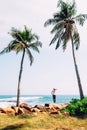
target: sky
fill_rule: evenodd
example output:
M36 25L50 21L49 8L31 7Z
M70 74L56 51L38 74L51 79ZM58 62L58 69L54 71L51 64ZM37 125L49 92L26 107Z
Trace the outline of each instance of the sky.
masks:
M21 94L31 95L32 94L50 94L52 89L53 88L57 88L57 93L58 95L63 94L79 94L79 91L74 66L71 49L71 45L69 42L66 50L64 53L61 47L59 49L55 50L55 48L56 42L53 46L52 44L49 48L49 44L53 36L50 32L52 28L52 26L44 27L44 24L47 19L52 18L53 14L58 11L57 10L57 4L58 0L14 0L16 1L8 0L0 0L0 51L9 44L9 43L12 39L10 35L8 33L11 29L13 27L22 30L25 24L29 29L32 29L32 32L37 34L39 36L40 40L43 44L43 48L39 48L40 52L38 55L36 52L32 51L32 53L34 57L34 63L30 67L30 62L27 56L25 57L23 70L21 82ZM15 94L16 96L17 90L18 78L20 67L20 63L22 54L21 53L17 55L13 52L11 52L0 56L0 95L3 94ZM78 30L80 34L80 38L81 42L80 47L78 51L75 51L77 63L81 80L83 91L86 96L87 92L87 62L86 58L87 54L87 41L86 37L87 31L87 21L82 28L78 26ZM78 11L77 14L83 13L86 14L87 12L86 0L80 1L81 0L76 0L77 8Z

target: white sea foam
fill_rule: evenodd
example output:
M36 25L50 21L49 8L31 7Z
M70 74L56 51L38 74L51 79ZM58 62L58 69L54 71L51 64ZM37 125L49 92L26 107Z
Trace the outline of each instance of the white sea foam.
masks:
M42 97L21 97L20 100L27 101L39 99Z
M13 102L0 102L0 108L10 107L11 106L15 106L17 104Z
M10 97L8 98L1 98L0 101L0 107L2 108L6 107L15 106L17 101L17 97ZM29 104L34 106L35 103L41 98L43 97L39 96L33 96L27 97L23 96L21 97L20 98L20 103L25 103L23 102L28 103L29 103Z
M30 97L20 97L21 100L32 100L41 98L43 97L35 96L36 97L32 96ZM17 99L16 97L12 97L8 98L1 98L0 101L11 101L9 100L13 101Z

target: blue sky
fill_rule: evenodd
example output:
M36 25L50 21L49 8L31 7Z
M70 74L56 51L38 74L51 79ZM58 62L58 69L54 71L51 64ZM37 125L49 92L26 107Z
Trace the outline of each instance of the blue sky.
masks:
M10 31L11 27L15 27L19 29L23 29L24 24L25 25L30 29L32 28L32 32L36 33L40 38L40 40L43 44L42 50L40 47L40 54L33 52L32 53L34 56L34 62L32 66L30 68L29 61L29 60L27 56L25 58L23 71L21 83L21 94L50 94L51 91L53 87L57 88L57 94L78 94L78 86L75 72L74 67L71 50L71 46L70 42L65 52L63 52L61 47L57 50L55 52L55 45L50 46L49 48L49 44L53 35L50 34L51 26L44 28L44 23L47 19L52 17L53 13L57 12L57 4L58 0L43 0L45 1L39 0L14 0L16 1L8 0L0 0L0 50L1 50L6 46L7 46L9 42L11 39L10 35L7 33ZM16 94L17 92L17 87L19 70L20 66L21 54L17 55L13 52L10 52L12 53L1 55L0 58L0 94ZM80 33L81 42L80 47L78 51L76 51L76 57L80 75L83 88L84 94L87 94L87 63L86 59L87 53L87 41L86 37L87 31L87 22L86 22L83 27L78 27L78 29ZM76 1L77 5L78 13L87 13L86 0L81 1L77 0Z

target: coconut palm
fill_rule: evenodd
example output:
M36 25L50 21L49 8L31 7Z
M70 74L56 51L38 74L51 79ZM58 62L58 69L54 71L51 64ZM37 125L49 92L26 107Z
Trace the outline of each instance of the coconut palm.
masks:
M31 52L31 48L32 49L37 52L39 52L39 51L38 47L42 47L42 43L39 41L39 37L35 34L33 34L31 30L30 30L25 26L23 31L21 31L15 28L12 28L10 33L9 34L11 35L13 39L8 45L8 46L1 51L0 54L7 53L13 51L14 51L18 54L20 52L22 52L22 57L20 67L18 82L17 97L17 102L16 106L19 106L20 90L20 85L23 68L23 65L25 54L27 54L30 60L30 65L32 65L34 58Z
M78 84L80 96L80 99L83 99L84 97L84 96L83 92L80 78L77 65L76 60L75 53L75 49L77 50L79 48L80 42L80 36L76 26L76 22L77 23L82 26L83 26L84 23L87 18L87 14L82 14L76 15L76 5L75 1L69 2L64 2L61 0L59 0L57 7L58 7L58 11L53 15L53 18L48 19L44 24L45 27L49 25L53 25L53 27L51 31L52 34L55 33L53 38L52 39L50 43L50 45L55 43L56 41L57 45L56 43L56 48L54 49L58 49L58 48L61 44L64 51L65 50L67 46L69 40L71 40L72 49L72 53L74 62L75 68Z

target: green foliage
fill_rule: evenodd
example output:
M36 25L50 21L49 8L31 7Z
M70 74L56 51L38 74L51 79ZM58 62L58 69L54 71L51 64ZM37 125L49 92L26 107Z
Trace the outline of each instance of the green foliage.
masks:
M32 65L34 59L32 54L31 51L32 50L37 51L35 52L39 52L39 47L42 47L42 44L39 40L39 36L34 33L32 33L32 30L27 28L25 25L23 30L15 29L17 28L12 27L10 32L8 33L11 35L12 39L10 43L9 42L8 46L3 49L0 53L0 55L6 53L8 53L12 51L15 51L17 55L20 51L21 52L25 51L28 56L30 60L30 65Z
M45 28L46 27L49 25L53 25L53 29L51 31L52 35L54 32L54 35L50 43L50 45L56 43L56 45L55 49L57 49L62 45L63 50L65 50L67 48L67 44L69 40L73 39L73 44L76 48L77 50L80 44L80 36L78 30L76 26L76 22L77 23L82 26L83 26L85 21L87 18L87 14L81 14L77 15L77 11L76 4L75 0L72 0L72 2L70 1L64 2L64 0L59 0L58 3L57 8L58 8L57 12L53 14L52 18L50 18L47 20L46 21L44 24Z
M82 116L87 115L87 97L85 97L85 98L81 100L79 99L72 99L72 101L70 103L62 112L66 112L65 111L69 112L71 116Z

